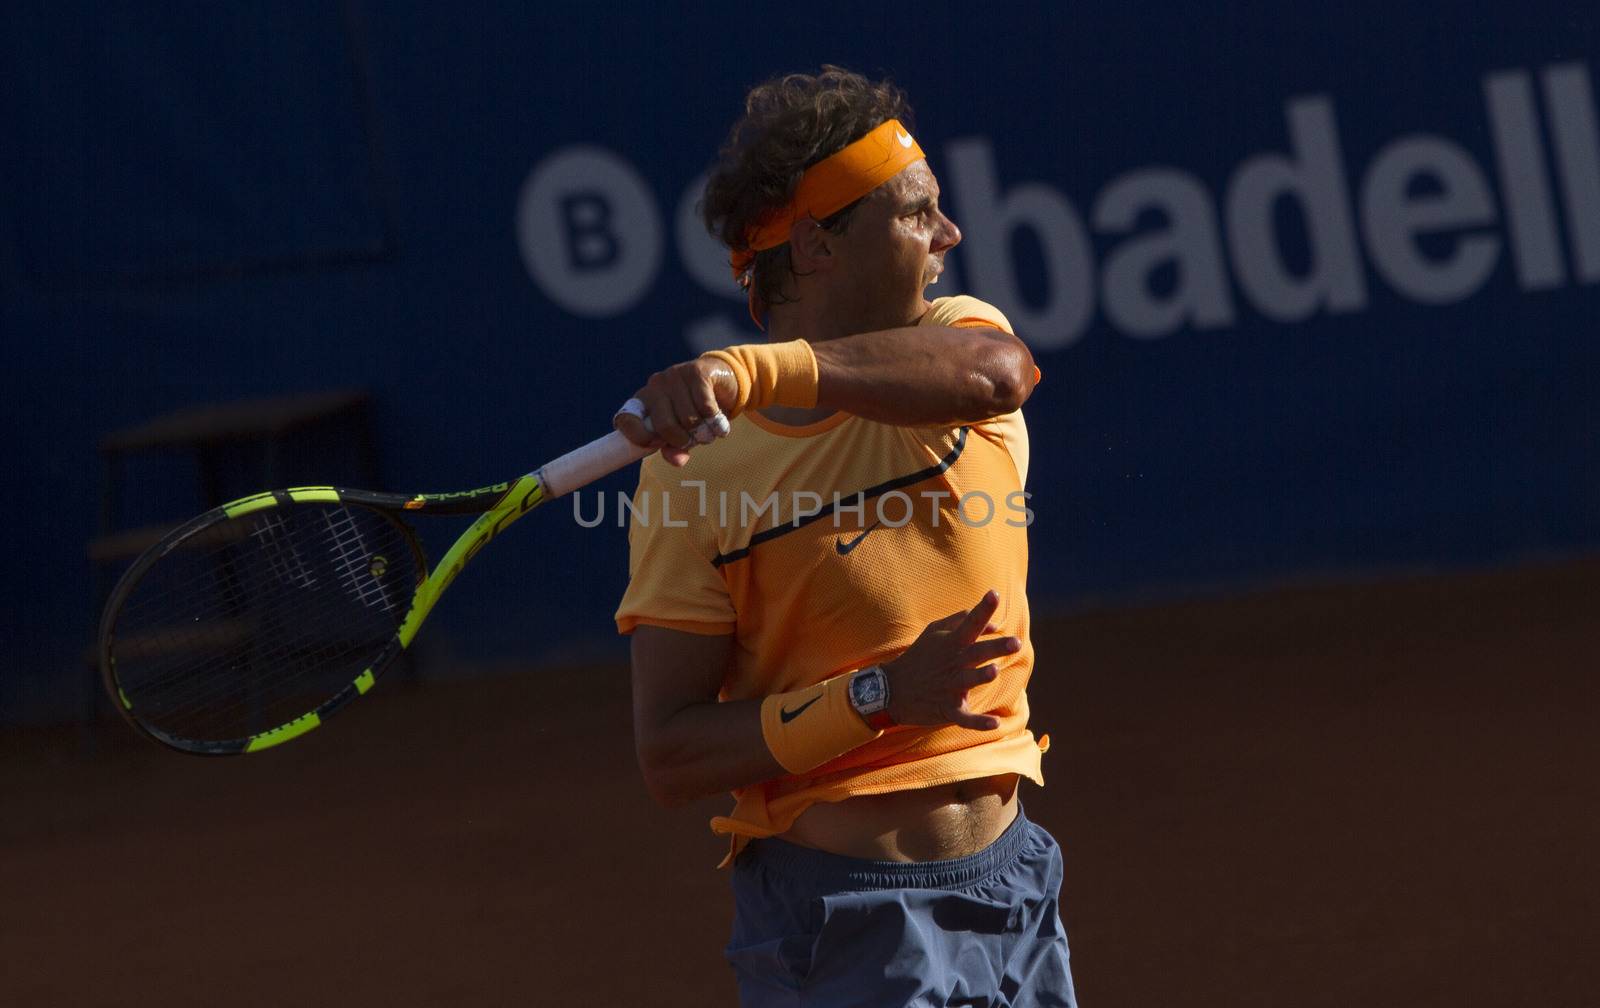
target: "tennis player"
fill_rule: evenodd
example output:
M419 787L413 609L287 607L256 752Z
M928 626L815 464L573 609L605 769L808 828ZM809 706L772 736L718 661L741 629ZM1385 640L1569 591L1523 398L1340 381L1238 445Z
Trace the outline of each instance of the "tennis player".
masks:
M706 224L723 239L767 341L712 352L654 374L618 414L615 425L635 443L662 448L642 465L630 534L630 581L615 620L632 639L635 732L639 761L650 792L667 806L730 790L736 804L710 828L729 837L736 918L728 950L744 1005L1075 1005L1058 905L1063 860L1051 836L1023 816L1018 779L1041 783L1042 740L1030 732L1026 688L1033 665L1025 590L1028 440L1020 409L1039 377L1030 354L999 310L970 297L924 298L961 233L940 208L940 187L911 131L910 107L894 86L828 66L818 75L787 75L752 89L705 188Z

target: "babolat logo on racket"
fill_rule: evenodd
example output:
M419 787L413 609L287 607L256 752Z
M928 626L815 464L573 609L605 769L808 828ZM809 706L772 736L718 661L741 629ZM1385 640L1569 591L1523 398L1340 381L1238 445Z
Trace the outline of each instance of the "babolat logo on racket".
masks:
M504 482L468 491L418 495L405 503L404 507L409 510L421 509L432 503L438 503L464 499L491 493L502 494L510 488L512 482Z

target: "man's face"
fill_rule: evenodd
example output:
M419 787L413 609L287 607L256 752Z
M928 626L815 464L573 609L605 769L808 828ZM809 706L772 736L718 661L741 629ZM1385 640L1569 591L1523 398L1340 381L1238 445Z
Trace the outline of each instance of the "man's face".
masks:
M887 327L913 320L924 312L923 290L942 273L944 254L962 240L959 229L939 208L939 184L925 161L918 160L872 192L852 214L844 233L830 243L838 260L835 271L837 303L853 316Z

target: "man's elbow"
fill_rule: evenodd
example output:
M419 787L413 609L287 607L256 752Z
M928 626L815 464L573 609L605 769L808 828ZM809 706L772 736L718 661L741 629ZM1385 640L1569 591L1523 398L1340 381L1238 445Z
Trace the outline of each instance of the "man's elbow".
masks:
M647 791L654 802L663 809L676 809L690 804L693 799L687 795L671 790L669 786L646 774L645 780Z
M1004 340L995 340L985 354L980 366L974 373L974 398L973 415L982 418L1007 415L1021 408L1030 395L1035 383L1036 371L1031 354L1023 343L1014 337Z
M659 806L669 809L678 808L691 803L700 796L689 792L683 785L682 776L677 773L670 758L639 748L637 752L638 763L648 794Z

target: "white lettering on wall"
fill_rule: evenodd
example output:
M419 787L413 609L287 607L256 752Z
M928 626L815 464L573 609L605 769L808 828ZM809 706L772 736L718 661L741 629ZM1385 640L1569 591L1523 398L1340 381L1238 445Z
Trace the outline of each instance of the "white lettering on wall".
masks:
M1415 240L1421 235L1484 227L1494 222L1495 215L1486 180L1468 153L1451 141L1429 136L1411 136L1394 141L1379 152L1363 183L1361 206L1363 229L1376 267L1393 288L1419 302L1444 305L1465 298L1482 285L1495 265L1500 245L1498 237L1480 232L1460 237L1450 255L1438 261L1425 256ZM1441 192L1411 194L1412 181L1419 177L1432 179Z
M1586 66L1581 63L1570 63L1547 68L1542 75L1547 111L1553 135L1577 276L1584 283L1600 282L1600 130L1597 126L1593 87Z
M1324 97L1309 97L1288 103L1291 158L1276 154L1256 155L1240 165L1229 184L1226 199L1226 216L1234 265L1241 286L1261 314L1280 322L1300 321L1324 306L1333 312L1351 312L1366 308L1367 298L1351 216L1331 101ZM1292 199L1305 220L1311 248L1311 268L1306 276L1293 276L1283 262L1274 223L1274 204L1280 199Z
M628 162L612 152L593 146L568 146L539 162L522 187L517 208L517 236L525 266L542 291L554 302L575 315L593 318L615 317L629 310L642 298L658 274L662 243L655 202L644 180Z
M965 290L1002 308L1029 344L1045 350L1068 347L1089 328L1099 306L1113 331L1140 339L1232 327L1242 305L1278 323L1362 311L1369 306L1367 255L1376 278L1410 301L1448 305L1473 296L1493 276L1504 243L1516 283L1524 291L1600 282L1600 128L1590 71L1584 62L1566 62L1539 71L1500 70L1484 75L1482 93L1491 149L1486 159L1447 137L1416 132L1391 140L1364 164L1347 164L1332 97L1306 94L1285 102L1285 150L1254 153L1242 160L1216 195L1200 177L1169 165L1137 167L1112 176L1088 204L1093 235L1105 239L1104 261L1098 264L1089 229L1068 196L1041 181L1002 185L993 143L982 135L952 140L935 163L965 241L947 257L946 281L929 296ZM660 273L662 240L656 202L632 165L600 147L574 146L556 150L536 165L522 189L517 210L517 235L530 276L553 301L576 316L611 317L635 308ZM684 189L673 218L676 256L694 285L736 304L683 323L682 336L696 351L756 338L721 246L705 232L697 211L703 176ZM1307 265L1292 269L1276 224L1285 206L1301 218L1309 254ZM1014 237L1024 233L1035 239L1044 289L1024 298Z
M970 284L1000 308L1020 332L1027 332L1032 343L1048 349L1067 346L1081 335L1093 313L1093 260L1088 238L1076 211L1060 193L1041 183L1020 183L1001 195L991 145L986 138L973 138L953 142L947 146L948 175L964 236L962 254ZM1011 254L1013 230L1030 228L1043 251L1047 288L1043 305L1028 305L1021 295Z
M1200 181L1176 169L1150 168L1128 173L1104 188L1093 209L1092 220L1098 233L1116 235L1130 232L1141 215L1152 209L1162 213L1166 228L1143 233L1118 245L1106 259L1103 278L1103 303L1110 323L1130 335L1143 338L1165 336L1188 323L1201 330L1231 326L1235 316L1226 276L1212 199ZM1151 274L1167 262L1176 266L1176 289L1165 297L1156 297L1151 287Z

